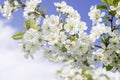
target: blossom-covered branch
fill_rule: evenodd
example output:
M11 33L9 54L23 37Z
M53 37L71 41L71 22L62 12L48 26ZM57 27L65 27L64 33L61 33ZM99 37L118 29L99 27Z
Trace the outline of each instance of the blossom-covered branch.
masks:
M101 80L98 78L102 73L95 76L89 73L94 72L95 67L94 63L99 62L97 63L102 63L101 67L108 71L116 72L120 72L120 34L119 30L120 22L120 0L102 0L103 4L99 5L91 6L90 10L88 14L89 17L92 22L92 27L89 35L86 31L87 29L87 23L81 20L81 17L77 10L75 10L72 6L66 5L68 4L64 1L60 2L55 2L54 4L58 13L60 14L56 15L49 15L45 14L45 9L41 10L40 6L41 0L26 0L26 2L22 2L21 0L8 0L10 1L5 1L3 5L1 6L0 7L0 11L3 15L9 19L12 18L12 13L19 10L20 8L24 10L23 15L25 19L24 26L25 26L25 30L17 33L13 35L13 39L18 40L20 40L19 45L21 48L25 53L25 57L27 58L31 57L33 58L35 52L41 48L44 49L43 55L49 60L55 62L61 62L65 63L65 66L69 69L71 69L64 73L64 66L63 68L60 72L59 76L60 80ZM112 80L111 78L103 74L104 78L100 79L108 80Z

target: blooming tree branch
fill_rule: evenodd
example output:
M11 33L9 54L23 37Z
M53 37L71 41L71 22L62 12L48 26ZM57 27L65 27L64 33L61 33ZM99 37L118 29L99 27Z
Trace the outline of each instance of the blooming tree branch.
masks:
M80 14L74 8L70 6L64 1L63 0L60 4L59 2L55 2L54 4L59 15L46 15L45 13L45 9L41 11L40 6L41 0L26 0L26 2L22 2L22 0L6 0L3 5L0 6L0 11L3 15L9 19L13 18L12 17L12 13L13 13L21 8L24 10L23 15L25 19L24 26L25 26L25 30L17 33L13 35L13 39L18 40L20 40L19 45L24 52L25 52L25 56L26 58L30 57L33 58L33 54L38 50L43 47L44 51L43 55L48 59L51 61L56 62L63 62L65 63L65 67L58 71L59 79L62 80L103 80L99 78L101 74L104 76L104 80L110 80L114 79L109 76L109 77L103 73L92 75L91 72L95 73L94 70L95 68L94 63L99 62L103 64L102 68L103 68L108 71L116 72L120 72L120 35L118 26L120 25L120 0L102 0L103 4L99 5L91 6L90 11L88 14L90 16L90 20L92 20L92 28L89 35L86 31L87 29L86 22L82 21L81 18ZM101 42L98 45L97 42ZM68 71L65 70L68 69Z

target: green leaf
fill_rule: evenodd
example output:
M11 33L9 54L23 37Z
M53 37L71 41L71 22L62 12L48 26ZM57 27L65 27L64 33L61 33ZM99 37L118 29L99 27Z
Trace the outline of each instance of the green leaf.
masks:
M114 0L107 0L108 4L111 5L112 5Z
M114 0L102 0L103 3L108 5L112 5Z
M75 36L71 36L68 38L72 41L75 41L76 37Z
M97 9L103 10L107 10L107 6L105 5L97 5Z
M106 43L106 38L104 37L102 37L101 40L105 45Z
M92 75L88 74L83 75L88 79L86 80L93 80Z
M14 0L10 0L10 2L9 0L10 4L14 5L12 4L14 4Z
M40 26L36 26L32 28L36 30L39 31L40 30Z
M75 34L76 35L69 36L68 39L70 39L71 41L75 41L78 37L79 39L79 35Z
M115 6L116 7L120 1L120 0L102 0L103 3L108 5L111 6Z
M61 73L63 69L59 69L61 70L57 70L57 74L61 74Z
M45 17L46 9L45 7L44 10L40 12L41 16L44 17Z
M88 73L86 73L86 70L82 70L82 76L85 78L87 78L87 80L93 80L92 75L91 75Z
M109 16L106 16L105 19L107 23L110 19Z
M110 11L109 14L114 17L116 15L116 11Z
M107 0L103 0L101 1L105 4L108 4Z
M26 28L27 29L33 28L34 29L38 31L40 30L40 26L37 25L36 27L35 20L34 19L30 19L30 20L25 21L24 25Z
M105 4L107 4L107 0L100 0Z
M19 4L22 4L22 1L21 0L17 0Z
M62 52L67 52L67 50L65 46L63 44L62 48Z
M108 65L106 66L105 66L107 71L110 71L113 67L114 66Z
M37 5L35 9L37 11L39 11L40 7L40 5Z
M35 20L33 19L28 19L30 20L25 21L24 25L26 29L29 29L35 26Z
M87 60L87 59L82 63L85 64L87 66L89 66L89 64Z
M120 0L114 0L113 2L113 6L115 6L116 7L120 1Z
M16 40L22 39L25 32L24 31L20 31L22 32L19 32L13 35L12 38Z

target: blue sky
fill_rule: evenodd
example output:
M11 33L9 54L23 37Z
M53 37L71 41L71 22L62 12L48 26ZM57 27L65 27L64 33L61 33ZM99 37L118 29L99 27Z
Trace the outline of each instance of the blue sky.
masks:
M90 31L91 26L91 22L88 16L89 9L91 6L92 5L98 4L102 4L101 1L102 0L63 0L65 1L66 1L68 5L70 5L80 13L81 17L82 20L86 22L88 27L88 31ZM22 10L20 10L18 11L13 13L14 17L13 18L10 22L11 25L13 26L19 31L24 29L23 22L24 24L24 19L22 14ZM50 15L51 14L57 14L56 8L55 8L53 3L56 2L61 2L62 0L42 0L41 7L42 8L47 8L46 13L46 14ZM0 0L0 4L4 4L2 3L6 0ZM5 18L0 15L1 20L2 19L6 19ZM22 0L25 1L27 0Z

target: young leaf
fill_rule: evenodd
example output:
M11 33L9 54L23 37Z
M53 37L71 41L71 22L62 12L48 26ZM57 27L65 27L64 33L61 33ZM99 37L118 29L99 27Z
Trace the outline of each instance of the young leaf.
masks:
M30 20L25 21L24 25L26 29L29 29L35 26L35 20L33 19L28 19Z
M21 0L17 0L19 4L22 4L22 1Z
M22 32L19 32L13 35L12 38L16 40L22 39L25 32L24 31L20 31Z
M110 65L106 65L108 66L105 66L107 71L110 71L113 67Z
M40 12L41 16L45 18L46 7L44 10Z
M109 16L106 16L105 19L107 23L110 19Z
M39 11L40 7L40 5L37 5L35 9L37 11Z
M116 11L110 11L109 14L114 17L116 15Z
M85 64L87 66L89 66L89 64L87 60L87 59L82 63Z
M120 0L114 0L113 2L113 6L116 6L114 7L118 6L118 4L120 1Z
M111 5L112 5L114 0L107 0L108 4Z
M103 3L108 5L112 5L114 0L102 0Z
M87 78L87 80L93 80L92 75L91 75L85 72L87 71L83 70L82 69L82 74L84 78Z
M14 4L14 0L11 0L9 1L12 6Z
M40 26L36 26L32 28L36 30L39 31L40 30Z
M62 52L67 52L67 50L65 46L63 44L62 48Z
M103 0L101 1L105 4L108 4L107 0Z
M105 5L97 5L97 9L103 10L107 10L107 6Z

